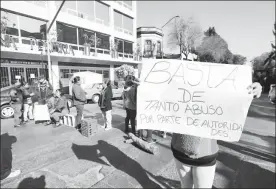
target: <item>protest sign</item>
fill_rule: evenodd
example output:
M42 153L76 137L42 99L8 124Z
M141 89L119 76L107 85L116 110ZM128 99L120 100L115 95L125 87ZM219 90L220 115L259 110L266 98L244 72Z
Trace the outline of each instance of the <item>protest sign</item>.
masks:
M138 88L137 101L137 129L146 129L163 131L183 134L225 141L239 141L247 115L249 107L253 99L252 95L248 94L247 88L252 82L252 67L243 65L233 65L209 63L195 62L175 60L162 60L150 59L143 62L140 80L141 82Z
M49 111L47 105L34 105L34 120L37 121L46 121L50 120L50 116Z

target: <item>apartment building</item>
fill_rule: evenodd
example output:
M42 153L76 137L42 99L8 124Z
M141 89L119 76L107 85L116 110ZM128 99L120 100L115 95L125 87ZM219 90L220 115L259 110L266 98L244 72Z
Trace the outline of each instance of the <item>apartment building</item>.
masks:
M29 81L31 73L36 76L47 75L50 68L52 75L49 79L53 84L54 88L58 88L61 82L64 86L68 85L68 79L71 73L82 71L90 71L103 74L103 78L108 78L112 80L116 80L115 68L123 64L133 65L137 69L140 62L136 61L133 51L136 46L136 1L66 1L56 19L48 35L46 33L47 28L53 19L55 14L63 1L1 1L1 91L11 85L16 75L22 75ZM50 59L48 59L48 47L50 54Z

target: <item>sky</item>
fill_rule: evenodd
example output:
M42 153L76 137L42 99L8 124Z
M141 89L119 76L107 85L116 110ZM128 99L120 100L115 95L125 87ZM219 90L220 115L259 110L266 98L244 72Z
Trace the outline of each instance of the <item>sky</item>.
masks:
M235 54L240 54L246 57L248 61L257 56L261 55L262 53L271 51L271 42L275 40L272 30L273 30L275 21L275 1L137 1L137 27L150 26L161 28L168 20L177 15L181 17L186 18L193 16L195 20L199 23L203 31L207 30L210 26L214 26L218 34L224 39L225 39L231 52ZM166 27L164 27L164 35L166 35Z

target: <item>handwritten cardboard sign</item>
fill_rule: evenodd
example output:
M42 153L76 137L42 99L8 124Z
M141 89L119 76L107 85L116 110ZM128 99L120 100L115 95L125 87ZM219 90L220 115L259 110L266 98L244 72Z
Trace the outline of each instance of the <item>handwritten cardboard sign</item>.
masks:
M163 131L190 135L195 136L226 141L239 141L247 115L249 107L252 101L252 97L247 93L247 88L252 82L251 67L242 65L232 65L172 60L157 60L151 59L143 62L140 80L142 84L138 87L137 102L137 129L146 129Z

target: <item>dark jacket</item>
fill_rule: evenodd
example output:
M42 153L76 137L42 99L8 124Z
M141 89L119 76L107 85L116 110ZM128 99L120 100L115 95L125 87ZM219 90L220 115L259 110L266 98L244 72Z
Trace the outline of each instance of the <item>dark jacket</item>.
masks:
M23 98L22 89L21 91L20 86L15 86L10 89L9 94L11 98L11 103L14 104L22 104L23 102Z
M21 88L23 96L23 103L26 104L31 104L32 103L32 99L30 95L32 93L30 88L22 87Z
M37 100L41 97L40 96L39 84L37 83L32 82L31 86L30 84L30 89L31 93L35 93L34 94L31 98L32 98L32 102L34 103L39 101Z
M178 151L184 154L189 157L194 159L201 158L201 157L213 155L217 153L219 149L218 148L217 141L215 140L204 138L194 136L179 134L174 133L172 137L171 145L173 149Z
M112 105L111 101L113 97L113 95L112 91L111 86L109 86L102 90L102 93L100 95L100 96L98 104L102 111L107 111L112 110Z
M128 88L124 89L123 94L123 99L124 107L128 109L135 110L136 110L136 96L137 90L136 86L132 85L134 86L126 87Z
M73 104L76 105L80 105L85 104L86 100L86 97L85 92L81 87L79 84L74 84L72 88Z
M54 110L55 108L57 112L62 112L64 110L70 111L68 109L67 102L67 98L64 96L59 97L61 98L55 98L54 103Z

